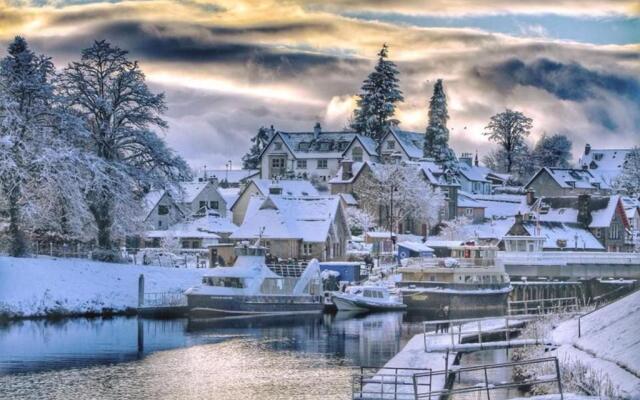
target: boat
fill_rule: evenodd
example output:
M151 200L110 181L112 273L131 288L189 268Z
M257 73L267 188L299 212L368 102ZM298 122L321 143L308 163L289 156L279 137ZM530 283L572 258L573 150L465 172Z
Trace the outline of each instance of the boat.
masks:
M313 259L307 264L266 264L266 248L259 245L259 240L255 245L241 244L235 248L236 260L232 267L215 267L202 277L202 283L189 289L185 293L190 317L203 318L245 315L278 314L321 313L323 309L322 285L318 260Z
M404 310L408 307L394 296L390 295L389 291L385 287L377 286L350 286L344 293L336 292L332 294L332 302L335 304L338 311L400 311Z
M403 260L403 264L397 271L402 277L396 284L402 294L403 301L407 306L408 311L438 315L442 317L450 317L471 312L486 315L501 315L506 311L508 295L513 289L508 276L501 265L496 265L495 258L497 250L495 246L464 245L451 247L451 258L408 258Z

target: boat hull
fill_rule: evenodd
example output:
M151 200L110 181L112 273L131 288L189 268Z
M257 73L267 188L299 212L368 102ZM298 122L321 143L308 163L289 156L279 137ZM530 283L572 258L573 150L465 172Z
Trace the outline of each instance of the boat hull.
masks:
M403 311L407 308L405 304L399 303L376 303L363 301L359 299L350 298L338 295L334 295L332 299L338 311Z
M322 297L318 296L230 296L195 294L188 294L187 299L190 317L213 317L247 315L276 314L321 313L323 309Z
M479 314L499 315L504 314L507 308L507 302L509 291L505 291L481 293L475 292L465 293L462 291L453 291L422 290L418 289L402 290L403 301L407 306L407 310L411 312L422 313L436 313L446 308L449 310L449 317L454 317L458 314L465 314L472 312Z

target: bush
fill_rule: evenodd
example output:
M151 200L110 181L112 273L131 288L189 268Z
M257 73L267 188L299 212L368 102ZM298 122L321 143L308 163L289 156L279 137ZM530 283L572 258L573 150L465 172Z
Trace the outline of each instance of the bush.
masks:
M108 250L98 249L91 252L91 259L95 261L107 262L114 263L118 263L123 262L122 256L119 251L115 250Z

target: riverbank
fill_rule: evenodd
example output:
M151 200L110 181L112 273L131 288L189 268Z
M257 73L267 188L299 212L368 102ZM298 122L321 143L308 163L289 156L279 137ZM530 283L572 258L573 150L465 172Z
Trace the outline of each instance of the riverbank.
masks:
M83 259L39 257L35 258L19 258L0 256L0 319L49 318L108 315L134 313L138 303L138 278L142 273L145 277L145 292L166 292L183 291L199 282L206 269L184 269L98 262Z

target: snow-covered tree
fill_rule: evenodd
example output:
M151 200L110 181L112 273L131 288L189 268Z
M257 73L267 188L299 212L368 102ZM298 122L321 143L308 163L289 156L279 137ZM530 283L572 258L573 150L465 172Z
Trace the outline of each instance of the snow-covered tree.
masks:
M37 55L29 49L27 42L22 37L16 37L9 47L8 54L0 63L0 212L9 218L8 248L10 255L19 256L26 254L28 250L27 236L37 231L60 234L77 234L85 227L82 218L86 215L80 190L86 164L76 148L67 140L69 131L76 127L70 115L57 103L53 84L54 68L49 58Z
M615 188L621 192L635 198L640 198L640 147L634 147L631 152L628 153L625 158L621 173L614 183Z
M385 43L378 54L378 62L374 70L363 83L357 103L357 108L354 113L352 124L352 128L358 132L371 137L378 141L388 132L389 127L398 125L399 121L394 118L397 103L405 100L399 87L398 71L396 66L393 62L388 60L388 47Z
M514 162L518 155L526 146L524 139L529 135L532 127L532 119L527 117L520 112L507 109L503 112L492 116L489 123L485 128L484 135L489 137L489 139L499 144L500 148L504 151L504 155L506 164L506 172L511 174Z
M347 207L346 212L347 222L351 232L353 235L357 232L367 232L371 230L376 227L376 220L374 216L368 211L364 209L352 207Z
M548 137L545 133L537 142L532 152L533 160L538 168L543 167L553 167L568 168L570 165L572 141L565 135L557 134Z
M252 145L248 153L242 157L243 167L245 169L258 169L260 166L260 155L266 146L271 137L271 130L264 127L260 127L256 135L251 139Z
M132 217L139 208L139 201L144 191L154 186L165 186L189 176L189 170L184 160L175 154L155 132L154 128L166 128L167 124L161 117L166 108L163 94L153 94L149 89L138 63L127 58L127 52L104 41L96 41L92 46L82 51L80 61L70 63L61 76L61 89L69 104L81 117L88 135L80 140L83 146L99 159L85 188L87 205L93 217L97 230L97 239L99 247L107 250L111 248L113 235L121 237L133 232L131 223L137 219Z
M443 240L464 240L469 239L467 230L467 226L473 222L468 218L463 216L461 217L456 217L455 219L442 222L442 226L440 230L439 237L443 238Z
M426 132L424 146L424 156L428 158L432 158L446 169L454 172L457 171L457 161L454 153L448 144L449 138L449 131L447 127L448 114L446 97L441 78L435 82L433 94L430 100L428 116L429 120Z
M434 189L423 177L418 165L401 163L391 163L389 164L380 164L373 166L370 173L365 174L363 178L356 183L354 190L358 197L361 207L373 215L379 215L380 225L394 231L397 224L409 219L432 226L437 222L445 204L444 196L438 188Z

